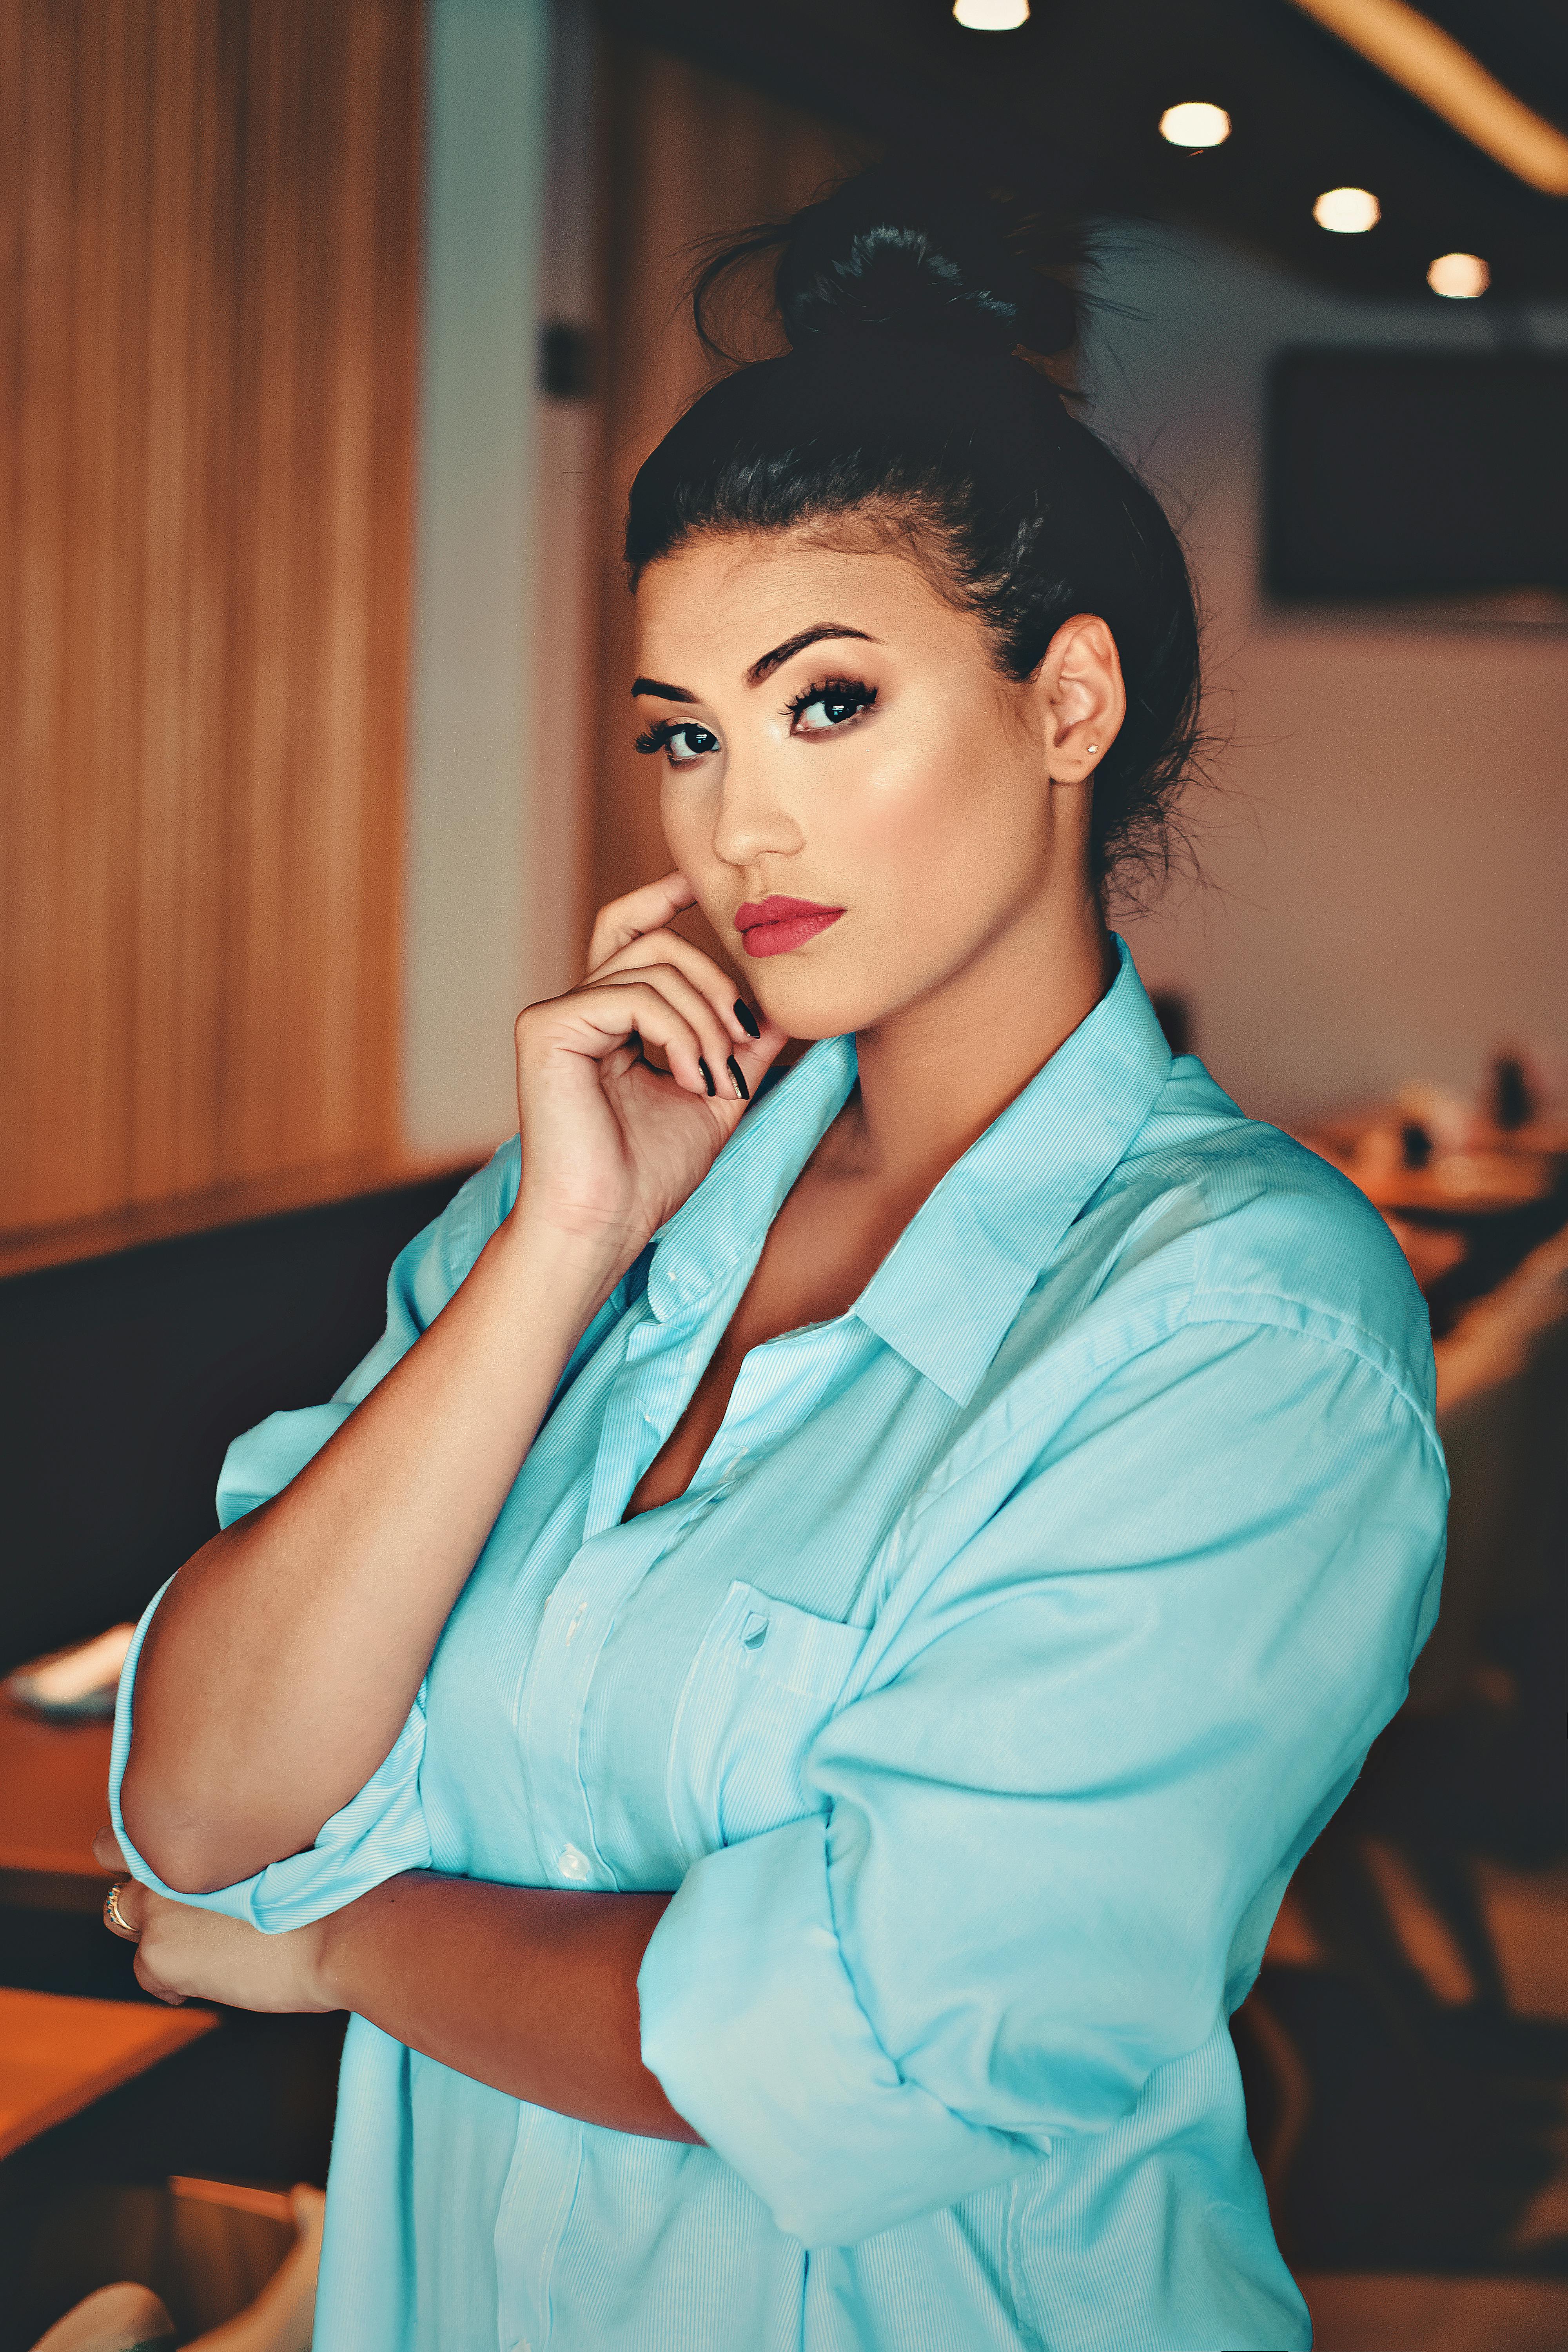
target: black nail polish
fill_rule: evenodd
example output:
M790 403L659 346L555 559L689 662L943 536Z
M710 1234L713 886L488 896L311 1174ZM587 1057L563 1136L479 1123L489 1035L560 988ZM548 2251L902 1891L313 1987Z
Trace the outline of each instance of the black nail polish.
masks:
M739 1096L742 1100L750 1100L750 1094L743 1075L733 1056L729 1056L727 1060L727 1066Z
M698 1066L705 1084L708 1095L714 1097L717 1091L714 1080L705 1059L699 1055Z
M750 1036L756 1040L760 1038L761 1032L755 1014L743 998L736 1000L733 1009L738 1021Z

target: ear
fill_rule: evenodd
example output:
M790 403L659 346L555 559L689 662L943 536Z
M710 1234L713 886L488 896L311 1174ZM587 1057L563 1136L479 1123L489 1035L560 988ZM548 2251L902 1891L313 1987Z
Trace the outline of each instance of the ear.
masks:
M1079 614L1065 622L1053 635L1035 680L1049 781L1072 786L1085 782L1110 748L1125 719L1127 698L1117 646L1107 623L1094 614Z

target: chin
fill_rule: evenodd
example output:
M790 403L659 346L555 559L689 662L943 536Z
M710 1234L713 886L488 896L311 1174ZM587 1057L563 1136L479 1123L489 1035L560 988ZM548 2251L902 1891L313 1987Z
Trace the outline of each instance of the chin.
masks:
M814 985L804 971L794 985L784 984L782 973L777 983L760 988L753 981L751 993L793 1038L808 1043L872 1027L893 1009L884 995L831 984L826 974Z

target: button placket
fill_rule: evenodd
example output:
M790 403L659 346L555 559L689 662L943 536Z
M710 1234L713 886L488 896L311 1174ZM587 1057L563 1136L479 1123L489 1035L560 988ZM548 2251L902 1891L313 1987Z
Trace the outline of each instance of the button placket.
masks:
M616 1612L706 1498L695 1498L692 1514L659 1513L623 1524L625 1502L676 1418L706 1355L705 1327L679 1328L647 1319L628 1336L626 1357L607 1406L594 1473L583 1544L544 1608L538 1640L519 1695L518 1730L536 1845L542 1863L565 1885L614 1886L615 1874L598 1853L586 1794L577 1768L583 1722L595 1674Z
M519 1698L518 1735L534 1835L541 1861L569 1885L614 1886L614 1874L598 1853L587 1797L578 1769L583 1718L601 1653L616 1612L665 1547L668 1533L661 1525L643 1519L584 1543L547 1603Z

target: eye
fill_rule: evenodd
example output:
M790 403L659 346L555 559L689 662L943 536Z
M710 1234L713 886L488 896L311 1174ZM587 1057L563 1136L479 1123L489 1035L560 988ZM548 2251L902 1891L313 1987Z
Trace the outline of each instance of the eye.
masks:
M877 689L858 680L837 678L812 684L785 706L792 721L792 733L819 737L846 727L877 701Z
M671 766L689 764L720 749L718 739L710 730L694 721L660 720L636 739L635 750L645 755L666 754Z

